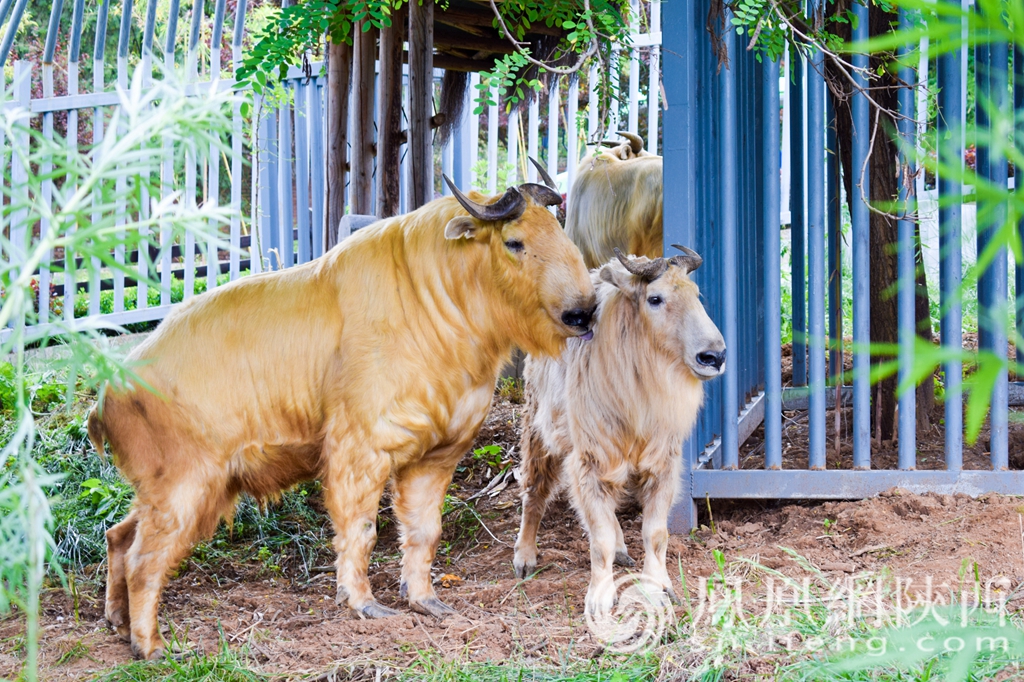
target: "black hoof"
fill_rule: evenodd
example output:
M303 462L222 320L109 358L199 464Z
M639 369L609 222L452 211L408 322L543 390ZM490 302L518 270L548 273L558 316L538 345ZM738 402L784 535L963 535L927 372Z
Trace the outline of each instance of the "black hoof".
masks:
M362 617L372 619L383 618L398 615L398 611L382 605L374 601L364 606L356 612Z
M522 565L514 565L514 569L517 579L524 580L533 575L536 571L536 564L526 564Z
M623 567L628 567L626 568L634 567L637 563L624 551L617 551L614 560L614 564Z
M410 602L410 608L420 614L432 616L438 620L442 620L448 616L453 615L458 615L458 612L440 601L436 598L432 598L419 602Z

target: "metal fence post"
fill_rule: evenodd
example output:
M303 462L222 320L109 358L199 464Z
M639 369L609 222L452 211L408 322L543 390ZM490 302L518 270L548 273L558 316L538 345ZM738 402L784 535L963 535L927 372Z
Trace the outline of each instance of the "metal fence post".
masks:
M790 89L790 157L791 161L790 204L790 239L792 322L792 385L797 386L807 385L806 355L806 282L805 259L806 227L804 206L805 202L804 117L805 119L804 102L806 66L803 57L798 51L791 49L793 83Z
M854 92L852 104L853 138L852 147L852 188L851 207L853 270L853 465L855 469L870 469L871 425L870 361L870 212L867 204L871 199L871 183L869 165L870 131L870 109L866 94ZM852 38L856 43L868 40L869 11L866 6L855 3L852 10L857 18ZM870 67L867 54L854 54L852 58L854 69L854 88L868 88L863 73Z
M961 224L962 180L964 143L963 138L962 64L961 51L957 50L941 54L938 59L939 99L938 125L939 155L952 173L938 175L938 192L947 199L939 208L940 238L941 342L945 349L957 355L943 364L945 387L945 456L947 471L961 471L962 464L962 363L958 354L962 348L962 314L960 296L961 279Z
M908 384L911 378L916 334L916 305L915 221L904 218L898 222L898 302L899 384L902 392L899 397L899 442L898 465L900 469L908 470L916 468L916 387ZM913 177L908 153L915 149L915 89L903 86L899 92L899 112L901 117L898 123L900 151L899 166L899 194L900 210L906 214L914 209L911 202ZM904 84L916 83L916 73L907 61L912 51L907 45L899 49L898 57L901 62L899 77ZM907 10L900 9L900 30L909 30L911 25Z
M662 23L664 32L663 75L667 106L663 120L664 177L677 179L676 190L664 194L664 245L667 253L670 243L695 244L697 197L696 147L695 130L697 101L696 65L698 48L696 10L690 3L667 3L663 9ZM669 517L669 528L674 533L688 533L697 523L696 505L692 495L691 473L701 446L696 437L692 437L683 445L680 493Z
M1019 45L1014 48L1014 106L1016 126L1014 136L1015 143L1018 150L1024 149L1024 50ZM1017 263L1015 269L1015 311L1016 335L1015 346L1024 336L1024 264ZM1014 176L1016 191L1020 191L1024 184L1024 167L1016 164ZM1024 217L1022 217L1018 229L1018 233L1024 233ZM1016 363L1022 363L1022 358L1018 355Z
M781 351L781 288L780 181L779 173L780 139L779 63L766 58L763 62L764 97L763 101L764 187L763 219L765 235L764 239L765 339L764 353L765 385L764 436L765 442L765 469L781 469L781 412L782 408Z
M807 158L808 194L807 229L809 273L808 292L809 313L808 321L809 437L809 468L813 470L825 469L826 441L825 437L826 415L826 374L825 370L826 348L825 305L825 202L824 198L825 130L824 105L825 101L824 54L816 50L808 60L807 79Z
M990 427L990 448L992 468L997 471L1008 469L1008 374L1005 361L1007 356L1007 284L1007 253L1004 246L996 250L993 261L986 270L990 280L988 306L979 306L979 315L989 328L988 337L993 351L1002 364L992 390L989 419ZM990 105L993 115L988 117L990 122L1000 120L1007 108L1008 74L1008 48L1006 42L994 42L989 47L989 100L980 102L975 98L978 111ZM989 180L1004 190L1007 186L1008 165L1005 154L988 154ZM991 219L984 228L989 243L1006 221L1007 206L1005 201L999 201L993 208ZM981 205L978 209L978 230L981 235ZM983 327L979 319L979 333Z

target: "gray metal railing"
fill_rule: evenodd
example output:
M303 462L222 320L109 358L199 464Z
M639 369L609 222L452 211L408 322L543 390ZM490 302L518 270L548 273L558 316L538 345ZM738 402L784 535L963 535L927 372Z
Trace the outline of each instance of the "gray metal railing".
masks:
M794 55L788 103L790 150L781 149L779 65L765 58L762 65L727 32L722 37L729 50L729 65L720 68L705 25L709 0L665 5L663 74L668 104L665 122L665 241L692 244L705 256L705 266L697 274L706 305L727 336L730 380L710 385L696 432L684 448L684 496L672 513L672 529L686 533L696 522L696 503L708 498L843 499L866 497L896 485L915 492L1024 493L1024 471L1007 471L1007 420L1010 398L1020 387L1008 383L1005 367L996 382L989 414L991 455L988 469L964 470L963 369L959 356L963 341L961 230L964 193L959 175L939 176L941 346L951 353L942 370L945 382L945 470L917 470L915 391L904 391L899 398L899 453L895 469L872 469L870 351L871 214L857 186L871 187L867 177L857 177L851 202L853 387L841 387L843 401L852 396L852 461L847 468L826 470L826 418L836 389L829 387L825 359L832 354L833 376L841 376L841 299L839 213L841 192L832 106L827 105L821 54L812 52L806 64ZM898 303L900 378L909 377L915 353L915 223L907 218L898 222ZM964 159L964 94L960 85L969 65L959 52L939 56L939 137L954 140L949 159ZM781 334L782 297L780 155L790 198L793 332L792 386L806 386L801 406L789 396L799 388L783 388ZM1006 253L1001 252L979 284L981 346L1005 361L1008 342L1004 327L991 321L1008 303ZM1008 54L1004 44L977 51L979 103L988 91L995 106L1006 106ZM852 168L867 168L872 113L865 95L852 97ZM807 409L807 451L799 465L783 455L783 409ZM907 87L898 97L904 150L915 145L915 91ZM738 449L763 421L764 464L758 469L743 469ZM1024 57L1018 51L1014 60L1014 100L1017 113L1017 145L1024 139ZM1007 182L1005 159L980 159L979 174L991 182ZM979 216L978 247L980 253L1005 215L996 211L986 224ZM1017 326L1024 324L1024 267L1017 266ZM867 39L867 7L853 6L859 17L853 40ZM902 64L901 81L912 84L919 79L910 65ZM855 66L867 67L867 56L854 56ZM903 186L899 198L906 200L911 189ZM759 211L753 223L735 216L749 216ZM1018 187L1024 169L1016 169ZM754 182L746 173L756 168Z

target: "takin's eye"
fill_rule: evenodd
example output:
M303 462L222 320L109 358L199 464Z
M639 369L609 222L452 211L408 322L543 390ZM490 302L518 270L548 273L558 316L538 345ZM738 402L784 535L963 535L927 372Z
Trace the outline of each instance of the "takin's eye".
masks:
M648 304L653 307L658 307L664 303L664 299L659 295L652 295L647 298Z
M517 239L507 239L504 243L507 248L511 251L515 253L521 253L524 249L524 245L522 241Z

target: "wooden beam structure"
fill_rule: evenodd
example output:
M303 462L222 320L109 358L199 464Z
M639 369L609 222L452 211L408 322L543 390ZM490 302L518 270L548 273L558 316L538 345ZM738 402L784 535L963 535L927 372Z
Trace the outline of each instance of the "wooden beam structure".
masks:
M431 119L433 115L433 45L434 5L431 0L412 0L409 4L409 98L410 140L408 152L410 156L410 210L414 210L433 199L433 167Z
M352 66L352 48L344 43L328 43L328 73L327 90L328 124L328 152L326 178L327 182L327 201L325 243L325 250L331 248L338 243L338 225L344 213L345 199L345 176L347 164L348 148L349 95Z
M375 150L374 97L375 63L377 55L376 44L376 29L363 31L361 22L355 26L353 66L352 131L352 157L350 183L350 211L355 214L370 214L374 213L373 176Z

